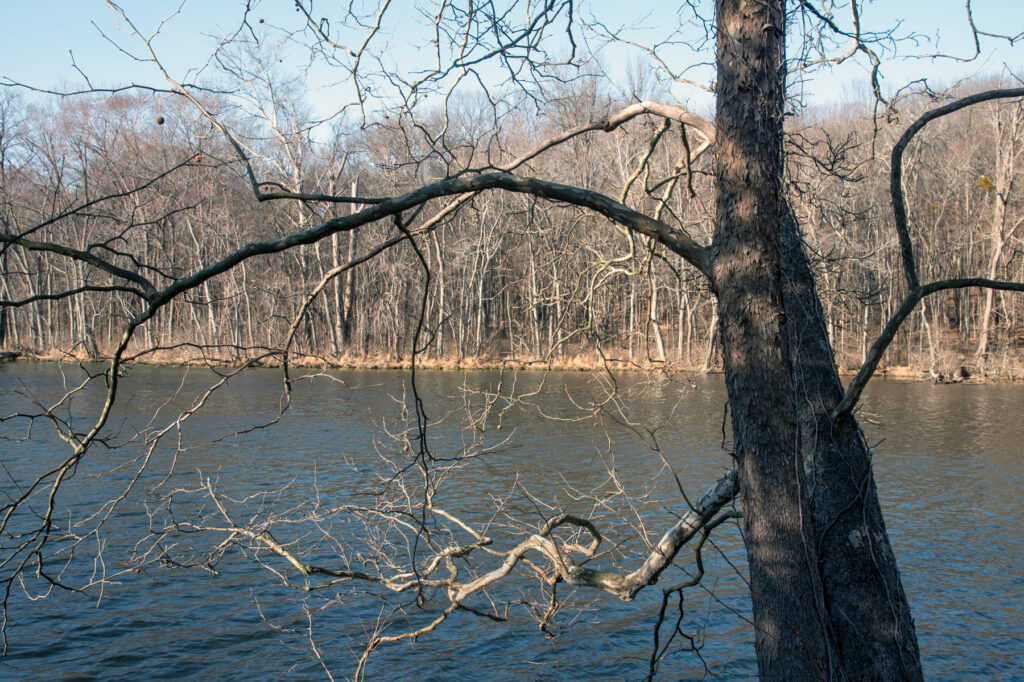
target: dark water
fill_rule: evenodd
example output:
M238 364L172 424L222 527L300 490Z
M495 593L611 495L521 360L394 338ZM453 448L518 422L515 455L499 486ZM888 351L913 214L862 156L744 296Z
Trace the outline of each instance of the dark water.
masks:
M214 476L221 491L234 497L289 486L266 506L274 512L317 498L329 503L364 503L384 455L401 458L400 450L385 434L403 428L400 402L411 402L407 372L341 372L299 383L290 413L280 424L239 437L216 438L273 418L280 400L281 376L272 370L252 370L213 394L206 406L154 452L131 497L115 510L98 536L89 536L65 572L68 581L107 571L112 583L83 595L58 593L34 602L16 592L9 615L7 655L0 662L3 679L319 679L327 675L310 652L310 635L337 680L351 676L367 632L383 617L380 599L351 593L309 593L289 587L239 552L228 552L212 572L168 566L117 574L134 543L147 532L147 514L161 493ZM865 405L883 508L915 616L928 679L1024 679L1024 459L1024 386L943 386L878 382L869 391ZM730 463L721 447L724 390L719 377L684 377L675 382L618 376L622 408L610 402L595 419L585 411L607 389L585 374L551 374L540 393L498 415L506 403L498 400L482 431L465 428L459 409L467 402L478 407L487 397L471 392L497 388L497 374L423 373L418 383L431 419L452 413L429 432L435 456L450 457L478 437L492 450L448 478L437 498L442 505L473 520L485 519L516 482L530 491L510 497L508 510L534 523L557 505L580 514L597 513L610 543L620 542L621 567L634 568L642 551L636 528L656 538L686 506L652 444L657 443L690 496L699 496ZM506 624L460 613L415 643L385 645L369 659L370 679L636 679L646 676L661 589L649 587L632 604L586 591L559 590L570 602L554 622L558 637L542 635L523 601L546 602L535 581L520 576L490 591L495 604L511 603ZM693 638L700 652L677 646L661 665L666 679L748 679L755 671L738 531L727 522L704 552L706 574L700 586L687 590L681 630ZM217 377L207 370L136 368L127 376L107 434L111 446L145 429L164 427ZM65 524L74 523L125 486L143 449L136 445L93 451L61 494ZM0 414L8 415L36 401L47 406L80 376L75 368L15 364L0 367ZM39 422L32 443L0 442L1 463L14 478L66 456L66 448ZM531 393L541 375L524 374L501 385L504 392ZM86 414L98 407L98 391L87 389L73 398L73 413ZM634 527L623 524L631 505L610 494L610 468L631 498ZM489 531L500 550L515 543L499 516ZM693 555L685 551L665 585L684 580ZM332 530L342 543L356 540L355 529L340 519ZM0 426L0 435L15 436L26 426L17 420ZM102 541L104 566L91 560ZM7 477L0 490L12 493Z

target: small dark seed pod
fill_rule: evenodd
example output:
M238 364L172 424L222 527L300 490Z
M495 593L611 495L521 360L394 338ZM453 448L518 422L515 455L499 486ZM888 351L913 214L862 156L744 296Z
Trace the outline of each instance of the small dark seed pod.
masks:
M158 125L162 125L166 122L163 116L157 116L156 118L156 122Z

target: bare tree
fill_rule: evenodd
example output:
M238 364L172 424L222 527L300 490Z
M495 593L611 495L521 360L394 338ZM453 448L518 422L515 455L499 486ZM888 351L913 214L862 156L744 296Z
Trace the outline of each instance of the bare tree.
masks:
M607 101L585 75L581 88L565 89L585 63L572 2L514 1L509 8L441 3L428 18L434 63L424 70L389 65L378 46L396 9L386 0L367 11L352 6L333 21L314 13L313 3L296 2L300 22L280 34L309 48L310 61L340 69L351 88L347 110L358 119L359 154L312 154L314 118L286 93L293 81L276 79L256 45L268 35L247 3L238 30L220 42L214 58L237 91L178 79L165 68L152 39L118 5L107 3L165 85L140 89L184 103L216 137L192 136L162 152L162 165L139 169L131 183L82 152L75 183L50 182L46 211L4 212L0 259L45 262L22 267L29 296L14 301L5 290L2 310L33 309L38 329L56 318L37 302L66 301L72 342L92 342L85 295L110 294L122 312L104 371L90 371L55 404L5 419L31 430L48 423L70 449L61 458L17 472L3 508L0 567L5 603L33 572L41 584L82 589L109 581L104 574L81 585L63 585L60 569L82 551L148 468L153 457L221 386L249 364L271 360L284 365L284 414L292 386L293 347L301 337L312 354L344 337L313 317L347 317L353 287L337 280L365 262L362 297L378 307L367 327L395 354L410 352L412 390L405 422L381 456L387 470L370 505L322 506L317 500L280 514L256 497L231 498L209 477L192 486L169 484L132 559L141 566L167 560L204 566L237 547L304 591L350 584L445 603L440 611L400 632L372 632L356 669L382 644L425 636L459 610L501 621L503 613L473 601L517 569L530 570L550 591L551 603L538 619L547 624L560 584L600 590L627 600L658 581L693 539L699 568L702 543L741 501L760 676L766 678L921 679L916 636L875 491L869 450L852 412L885 350L926 295L971 287L1022 292L1024 284L988 276L921 282L905 197L903 163L909 144L930 122L979 103L1024 96L1024 88L988 90L924 112L893 146L889 183L904 295L845 392L836 371L829 330L785 181L787 73L864 56L878 107L893 115L893 99L881 91L879 53L894 35L863 32L857 2L849 2L850 28L813 3L796 2L794 10L812 33L796 61L786 59L787 13L785 1L717 0L713 22L692 8L692 21L714 39L716 114L713 122L681 106L653 101ZM502 388L479 397L464 448L451 458L436 455L433 421L416 388L417 363L449 322L445 302L431 311L431 291L449 292L453 268L470 274L461 286L455 334L460 351L468 333L481 353L490 329L503 324L514 355L514 299L533 307L533 346L539 355L541 318L550 315L549 355L570 336L593 339L602 313L602 283L627 274L631 292L641 272L649 289L647 317L660 361L666 357L658 300L661 264L675 272L686 266L713 293L737 465L690 505L680 484L682 514L632 557L604 555L599 519L554 508L533 528L502 498L484 522L438 502L446 478L487 451L476 435L510 403L528 398ZM201 353L224 344L247 363L226 373L169 422L153 424L127 439L141 449L130 484L69 534L56 536L64 492L77 468L100 447L123 447L109 426L124 365L171 345L184 310L217 341L199 343ZM587 230L606 229L612 240L595 249L572 291L542 295L532 250L528 295L495 266L517 234L528 240L536 205L554 205L545 220L567 219ZM227 169L235 191L169 206L150 203L149 188L187 179L198 168ZM562 108L544 135L499 135L522 124L515 109L551 98ZM287 302L273 301L273 315L254 323L257 266L284 280ZM265 225L264 236L216 234L222 214L200 206L215 199ZM596 133L642 138L617 169L590 139ZM191 234L193 253L179 261L151 241L180 224ZM702 151L713 148L713 214L693 190ZM103 403L94 415L63 415L73 395L99 386ZM178 536L214 538L190 559L165 553ZM661 43L643 49L674 83L695 80L668 62ZM40 147L39 160L53 180L63 174L65 154ZM504 92L483 88L475 100L459 99L470 84L486 84L491 68L502 74ZM343 517L362 528L357 547L334 532ZM279 336L276 348L262 348L251 331L259 323ZM516 530L500 550L492 534L499 516ZM599 189L634 164L617 199ZM594 35L630 42L595 20L587 27ZM570 165L538 177L557 151ZM67 270L62 280L38 278L58 263ZM615 391L591 413L615 412ZM116 153L112 136L104 163L138 152ZM241 203L240 178L257 205ZM334 193L358 175L352 196ZM661 617L670 596L693 581L665 590ZM352 235L342 263L340 235ZM638 308L629 300L630 333ZM91 178L120 179L96 188ZM830 40L850 45L833 54ZM565 323L570 303L579 319ZM714 225L709 242L699 226ZM301 524L308 532L282 535Z

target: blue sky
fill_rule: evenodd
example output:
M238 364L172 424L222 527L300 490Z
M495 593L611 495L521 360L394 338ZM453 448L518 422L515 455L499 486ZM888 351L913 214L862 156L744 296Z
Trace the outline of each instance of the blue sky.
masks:
M114 85L130 81L160 84L159 76L151 66L134 62L102 37L96 25L119 43L137 50L138 45L122 31L113 12L100 0L0 0L3 26L0 30L0 76L42 87L75 86L83 81L72 65L71 56L96 85ZM183 79L190 69L204 63L217 36L236 28L242 3L231 0L176 0L124 0L122 6L144 32L150 32L181 6L182 11L165 26L154 44L175 76ZM862 13L865 29L879 28L903 22L902 29L919 34L917 41L903 44L903 52L933 53L937 37L941 51L969 57L973 52L963 0L877 0L865 3ZM944 84L971 74L997 72L1005 61L1018 70L1024 66L1024 40L1013 48L1001 41L987 41L987 52L975 62L963 64L947 60L888 60L885 67L886 85L895 86L922 76ZM1015 34L1024 31L1024 0L974 0L975 21L983 30ZM818 100L837 101L866 90L866 71L862 64L847 66L819 76L807 88ZM425 4L396 0L403 26L390 36L392 55L398 62L418 60L410 45L417 18L415 7ZM598 0L589 4L595 14L610 17L609 24L634 22L625 12L643 13L644 2L625 3ZM268 23L283 24L296 19L292 0L264 0L254 3L257 17L265 17ZM679 97L701 99L701 95L688 91L679 93ZM605 63L616 61L614 50L605 56ZM646 24L656 32L650 18ZM660 3L650 2L652 9Z

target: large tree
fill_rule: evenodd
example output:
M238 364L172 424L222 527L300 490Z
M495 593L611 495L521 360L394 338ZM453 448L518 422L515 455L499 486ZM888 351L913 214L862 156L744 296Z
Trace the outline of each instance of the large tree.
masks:
M404 98L392 113L400 123L375 122L361 155L404 146L405 158L370 160L395 175L394 189L378 196L338 195L346 154L306 175L303 138L314 125L311 114L288 106L269 61L242 39L255 23L248 4L238 31L221 42L215 57L235 88L205 87L181 81L165 68L156 47L116 5L111 6L166 83L152 90L183 101L219 135L220 142L188 141L232 161L259 203L287 204L274 218L281 233L238 245L186 272L162 261L160 251L130 252L122 235L146 229L186 208L119 204L201 162L191 153L100 193L50 197L59 210L37 222L4 220L3 255L32 253L69 260L86 272L78 286L5 303L3 310L98 292L127 297L128 318L101 379L106 382L104 406L84 430L54 416L52 407L24 418L49 420L71 447L70 454L30 475L4 506L2 571L7 593L32 569L48 580L56 512L66 480L104 439L123 364L138 353L138 337L173 302L200 295L212 304L211 284L244 268L258 257L293 251L300 258L320 258L319 245L333 242L334 262L311 292L273 355L288 365L290 349L310 303L339 277L401 245L410 244L430 286L430 244L439 264L446 259L434 230L468 205L483 211L486 193L504 192L583 208L676 255L705 278L716 299L737 469L725 476L666 533L634 571L598 570L573 561L572 554L592 555L602 536L590 520L561 513L470 579L443 573L452 558L481 555L492 540L432 501L444 473L432 456L425 408L414 394L412 438L404 443L425 483L397 509L382 501L379 513L404 523L425 546L405 572L375 573L340 561L337 567L316 565L265 530L235 520L210 484L206 488L219 518L174 518L158 535L182 530L224 533L277 555L303 576L327 580L361 580L393 591L443 590L450 606L426 626L398 635L373 635L366 654L382 643L425 634L535 551L548 560L549 581L601 589L627 599L658 580L685 544L723 522L722 508L740 494L759 669L765 679L921 679L922 673L913 622L887 535L872 474L870 452L853 413L858 397L895 333L924 296L940 290L976 287L1021 291L1024 284L977 278L919 282L902 187L902 157L910 141L930 121L978 102L1024 95L1022 89L990 91L954 102L918 118L892 150L893 228L900 240L908 293L847 390L841 385L800 230L787 199L785 159L787 3L782 0L717 0L714 19L716 84L713 122L681 107L645 99L605 116L588 117L515 155L500 148L464 149L452 140L447 78L482 78L475 67L492 59L531 98L538 92L520 83L526 73L538 79L548 61L539 51L558 20L567 19L572 46L572 3L542 2L518 25L492 7L442 5L433 20L437 65L412 80L391 71L369 73L362 61L389 10L387 1L366 17L343 17L367 30L360 48L345 47L309 3L296 3L313 56L350 75L363 125L373 116L371 91L396 87ZM714 150L714 234L704 245L681 222L664 216L665 200L649 211L627 205L628 185L618 201L589 187L533 177L524 172L546 153L596 131L611 132L642 116L662 121L649 150L672 124L681 128L685 152L669 191L709 146ZM117 233L98 243L78 232L99 207L112 212L124 210ZM850 35L808 2L796 5L818 20L817 29L850 38L858 51L878 60L857 31ZM384 221L394 231L357 257L354 253L356 230ZM473 536L459 545L433 546L427 539L439 522ZM417 302L412 362L425 346L426 297ZM204 397L167 428L145 435L150 455L174 425L201 408ZM592 545L559 543L555 532L567 526L592 537ZM352 234L347 262L338 262L338 234ZM418 103L435 96L444 102L424 116ZM494 125L507 124L498 104L490 100ZM691 150L686 130L696 131L703 143ZM335 286L336 313L344 318L341 288ZM551 78L571 81L562 65ZM36 519L35 500L46 501ZM482 237L480 259L489 258ZM231 118L238 107L250 116Z

